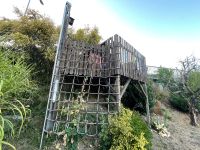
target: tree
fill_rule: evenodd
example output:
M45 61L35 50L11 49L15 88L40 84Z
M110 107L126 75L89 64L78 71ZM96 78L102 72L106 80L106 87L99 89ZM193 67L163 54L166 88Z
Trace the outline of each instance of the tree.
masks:
M183 111L188 112L189 112L190 120L191 125L196 126L198 125L197 120L197 115L199 107L200 97L200 61L196 58L193 56L189 56L191 57L188 57L184 60L180 62L181 66L181 70L177 70L179 73L179 78L175 79L174 79L173 75L173 71L170 69L164 68L160 68L158 71L158 81L164 85L170 92L171 97L170 100L171 104L175 107Z
M0 35L1 39L0 43L5 47L19 52L25 54L27 63L35 66L35 71L36 73L34 77L38 78L39 77L41 82L42 81L49 81L51 74L52 70L55 51L55 45L58 38L58 32L57 28L49 18L45 17L38 12L34 10L29 9L25 17L23 14L18 8L15 8L15 12L18 16L20 18L13 20L0 20L0 30L2 31Z
M184 60L180 62L181 66L181 69L179 70L180 78L177 80L175 80L169 84L168 85L168 89L170 90L171 94L171 101L170 99L171 104L180 109L180 110L187 111L189 112L190 120L191 125L196 126L198 126L197 119L198 107L200 100L200 64L198 59L193 56L189 56L191 57L188 57Z
M158 82L162 84L164 87L168 87L168 86L172 81L173 83L174 78L173 80L173 70L172 69L160 67L158 70Z
M14 8L14 12L19 18L14 20L5 19L0 21L0 46L6 47L12 49L21 53L25 53L27 63L35 66L35 71L34 78L43 83L49 82L51 78L53 65L54 61L56 45L58 37L60 31L60 27L56 27L50 18L46 17L35 10L29 9L28 10L25 17L22 11L17 8ZM72 40L83 41L90 44L97 44L101 41L101 36L99 35L99 31L97 27L91 28L87 26L87 27L80 29L76 31L70 28L68 32L69 36Z
M25 16L28 10L30 3L31 0L29 0L25 11L24 16ZM44 5L43 1L42 0L38 0L40 1L40 4Z
M181 77L181 88L184 95L186 97L189 109L189 110L191 125L196 126L198 125L197 120L197 115L198 111L196 108L200 100L200 61L196 58L193 56L189 57L188 56L185 60L180 62L182 66Z
M81 41L82 41L89 44L99 44L100 40L101 40L101 36L100 36L98 28L96 27L90 28L92 27L86 26L88 27L77 29L79 30L75 31L71 29L69 32L70 37L74 40Z

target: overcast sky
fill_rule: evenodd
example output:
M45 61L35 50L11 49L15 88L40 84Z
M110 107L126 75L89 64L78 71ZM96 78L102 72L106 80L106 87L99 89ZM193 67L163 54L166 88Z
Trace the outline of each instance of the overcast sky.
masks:
M76 29L88 25L92 27L97 25L104 40L115 34L119 34L121 36L132 45L146 57L147 64L153 66L176 67L179 61L190 55L194 55L200 59L200 0L68 0L72 4L71 15L75 20L73 27ZM43 0L44 5L40 5L39 0L31 0L30 7L31 8L38 10L43 14L45 14L53 20L55 24L59 25L61 24L64 8L65 0ZM16 6L24 11L29 0L1 0L0 7L0 17L14 18L16 17L13 13L13 7Z

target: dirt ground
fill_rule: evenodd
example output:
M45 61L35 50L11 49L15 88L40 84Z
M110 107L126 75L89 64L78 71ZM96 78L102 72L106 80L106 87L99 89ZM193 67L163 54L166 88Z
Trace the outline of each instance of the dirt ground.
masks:
M153 145L152 149L155 150L200 150L200 127L194 127L190 125L190 120L188 115L184 113L178 111L171 108L167 108L169 111L172 119L167 121L168 127L169 128L167 128L170 133L170 137L162 137L158 135L155 131L152 131L153 135L153 142L152 140Z

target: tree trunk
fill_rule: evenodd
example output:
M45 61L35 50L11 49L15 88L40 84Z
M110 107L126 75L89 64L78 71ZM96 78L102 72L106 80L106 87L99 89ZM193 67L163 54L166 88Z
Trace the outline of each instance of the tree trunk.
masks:
M190 103L189 104L189 108L190 120L190 124L194 126L198 126L199 124L197 122L197 115L198 113L196 109L194 104Z

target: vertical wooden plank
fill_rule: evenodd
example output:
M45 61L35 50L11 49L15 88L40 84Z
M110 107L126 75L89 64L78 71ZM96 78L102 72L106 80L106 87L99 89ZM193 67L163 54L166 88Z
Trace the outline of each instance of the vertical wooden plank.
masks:
M130 76L130 45L128 43L128 64L127 62L128 69L127 74L129 78Z
M123 60L124 58L124 69L123 74L125 77L126 71L126 47L125 49L126 45L126 42L123 38L123 46L124 56Z
M121 57L122 55L121 60L121 75L124 75L124 45L123 38L122 40L120 36L120 40L121 46L120 45L121 51Z
M69 64L69 73L72 74L73 74L73 69L72 71L73 63L73 59L74 45L74 41L72 47L72 48L70 52L71 57L72 58L68 60Z
M70 41L67 46L67 52L66 53L67 57L65 61L65 74L68 74L69 72L69 68L68 70L69 66L68 60L70 56L71 45L71 41Z
M106 65L106 69L105 76L106 76L110 75L108 74L109 70L109 48L108 39L105 44L105 49L106 47L105 52L105 57L104 61Z
M125 40L124 42L125 46L124 44L125 48L124 46L125 54L125 74L124 74L126 77L127 64L127 42Z
M115 35L115 41L116 39L115 47L116 45L115 49L115 53L116 67L115 66L116 70L116 74L119 75L120 73L120 60L119 55L120 51L119 47L121 46L121 43L119 43L120 41L119 40L119 36L117 35Z
M98 70L99 74L98 75L99 77L102 76L102 47L104 46L99 45L99 72Z
M105 62L104 64L105 58L105 45L102 45L101 48L101 67L100 72L103 78L104 76L105 78Z
M133 73L134 67L133 68L134 62L134 56L133 47L131 45L131 60L130 61L131 69L130 74L131 72L131 78L133 78L133 77L134 71Z
M131 76L134 80L134 50L132 46L131 48L132 51L131 56L131 70L132 68L131 72Z
M78 56L78 51L77 47L79 47L79 43L81 42L77 42L76 44L75 53L75 57L74 70L74 74L77 75L78 75L78 64L79 64L78 60L79 54Z
M125 56L125 76L127 76L127 51L128 53L127 48L127 42L125 40L125 53L126 51Z
M89 52L87 48L86 49L86 45L87 44L83 43L83 48L85 52L85 54L83 58L83 71L84 73L82 74L87 75L90 73L88 72L89 66L89 60L90 62L89 57L89 53L88 55Z
M78 42L76 42L76 44L74 48L74 57L73 61L74 59L73 68L73 74L75 74L76 76L77 70L76 65L77 67L77 48L76 48L78 44Z
M83 51L82 47L82 43L84 42L80 42L78 50L78 54L79 60L78 61L79 65L78 63L78 69L79 75L82 75L82 69L80 68L82 68L83 54L82 49Z
M77 63L77 69L78 75L81 75L81 68L80 70L81 66L80 68L81 64L81 58L82 60L81 55L81 48L82 42L79 42L77 49L77 54L78 58Z
M131 45L129 45L129 55L128 60L129 72L128 72L130 79L131 77Z
M112 37L111 42L112 40L111 44L112 42L111 56L111 75L114 75L115 73L115 69L114 71L115 67L115 63L117 63L113 60L115 60L115 44L116 40L115 42L115 37Z
M97 76L97 67L98 67L97 63L97 59L98 55L97 57L98 53L98 46L96 44L94 50L95 50L94 54L95 52L94 59L94 64L95 76Z
M73 41L73 46L70 52L71 56L71 59L67 61L69 61L69 70L70 74L73 74L72 70L73 71L72 69L73 65L73 57L74 47L74 43Z
M122 70L122 39L119 35L118 37L118 41L119 45L118 49L119 55L118 54L119 65L120 69L119 67L119 74L121 74ZM116 71L116 73L117 73L117 72Z

